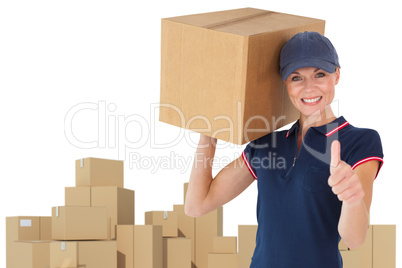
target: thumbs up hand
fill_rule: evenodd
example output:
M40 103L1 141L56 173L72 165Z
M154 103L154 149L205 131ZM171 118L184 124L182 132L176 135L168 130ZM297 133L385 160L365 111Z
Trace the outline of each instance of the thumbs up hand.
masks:
M331 187L334 194L336 194L339 200L350 205L360 202L363 198L365 194L361 183L358 176L352 169L350 165L341 160L340 155L341 149L339 141L335 140L331 146L330 176L328 180L328 183Z

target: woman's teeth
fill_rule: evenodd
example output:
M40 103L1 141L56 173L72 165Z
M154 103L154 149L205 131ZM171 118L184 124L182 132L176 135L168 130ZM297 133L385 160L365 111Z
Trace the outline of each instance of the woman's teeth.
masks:
M322 97L321 96L313 99L302 99L303 102L308 103L313 103L319 101Z

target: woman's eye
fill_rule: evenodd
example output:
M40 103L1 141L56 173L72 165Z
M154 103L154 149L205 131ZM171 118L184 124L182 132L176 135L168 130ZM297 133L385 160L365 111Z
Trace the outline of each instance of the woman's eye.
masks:
M293 76L292 78L291 76L291 81L300 81L301 79L301 77L299 76Z
M325 73L319 72L321 73L317 73L316 77L318 78L326 76L325 75Z

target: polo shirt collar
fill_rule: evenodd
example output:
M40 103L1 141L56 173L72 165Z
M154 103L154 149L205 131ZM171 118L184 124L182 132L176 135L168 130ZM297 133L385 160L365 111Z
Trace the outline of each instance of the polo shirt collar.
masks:
M325 125L317 127L310 127L325 136L328 137L335 133L350 124L349 123L343 116L340 116L340 117L329 123ZM292 133L299 129L299 120L297 120L292 126L287 133L286 137L290 136Z

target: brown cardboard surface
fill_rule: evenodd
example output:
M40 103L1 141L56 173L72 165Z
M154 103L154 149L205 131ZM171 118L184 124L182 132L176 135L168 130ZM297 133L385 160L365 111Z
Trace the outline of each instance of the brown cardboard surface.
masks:
M52 217L48 216L50 217L39 217L40 223L40 240L52 240Z
M163 237L178 237L178 217L177 212L173 211L148 211L150 212L145 212L145 224L148 225L161 225L163 228L163 232L162 230Z
M255 247L256 235L258 226L256 225L239 225L238 228L238 244L239 268L249 268L251 263L251 259L253 255Z
M360 251L356 251L342 250L340 251L343 261L343 268L364 268L368 268L370 267L361 266L361 260Z
M174 210L177 214L178 220L178 236L181 237L185 237L190 239L191 243L191 260L194 264L195 266L195 219L196 218L187 216L184 212L184 205L174 205Z
M223 232L223 208L221 207L203 216L196 218L196 237L195 241L196 245L195 249L196 251L195 255L196 263L197 268L207 268L208 262L208 253L213 252L213 238L218 236L222 236Z
M66 268L75 267L98 268L117 268L117 250L116 241L68 241L66 242L62 241L56 242L51 243L50 254L50 267L53 268L57 267Z
M88 268L117 268L117 250L116 241L79 241L78 244L78 252L79 256L78 265L84 265Z
M77 267L78 265L78 243L75 241L63 241L61 242L54 242L50 244L50 267L52 268L57 267L64 268Z
M118 160L114 160L95 158L86 158L80 159L75 161L76 179L76 187L87 186L115 186L123 188L124 186L124 165L123 161Z
M22 240L30 241L31 240L40 240L40 217L20 216L16 216L14 217L6 217L6 266L12 268L10 267L15 267L14 263L19 261L20 255L18 254L18 250L15 245L15 241Z
M135 194L133 190L112 186L100 186L96 187L91 187L91 205L95 207L106 207L110 221L110 239L116 239L116 225L134 225L135 221L135 214L134 212L135 208L134 204Z
M89 187L65 187L65 206L87 206L87 207L91 206L91 188Z
M162 226L144 225L134 225L134 268L146 267L149 268L162 268L163 245L162 238Z
M238 266L238 254L229 254L213 253L209 253L208 256L208 268L237 268Z
M116 231L117 253L117 268L134 268L134 225L117 225Z
M371 268L372 266L373 252L373 227L374 226L370 225L369 226L367 233L366 239L363 245L357 248L352 250L353 251L359 251L360 253L360 263L361 267L367 268ZM346 249L347 251L347 248L345 244Z
M15 241L13 248L13 254L15 257L10 260L7 264L7 268L41 268L49 266L50 260L50 241Z
M373 242L373 268L395 268L396 264L396 225L373 225L373 232L372 236Z
M163 268L191 268L192 263L191 260L191 239L182 237L180 238L163 238Z
M279 73L279 55L282 45L295 34L307 30L324 33L325 22L321 20L250 8L239 9L162 19L161 70L160 121L198 132L237 144L243 144L273 131L297 119L299 114L290 101Z
M100 240L108 238L108 232L110 227L108 223L107 210L105 207L52 207L52 240ZM57 208L58 210L58 217L57 214Z
M237 237L213 237L213 251L210 253L227 253L232 254L237 253Z

